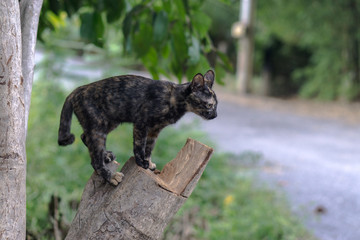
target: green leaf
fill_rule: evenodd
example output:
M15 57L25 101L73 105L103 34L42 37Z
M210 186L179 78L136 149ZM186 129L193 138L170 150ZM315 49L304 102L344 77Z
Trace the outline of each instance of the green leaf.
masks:
M174 56L175 54L175 59L177 64L180 65L184 65L186 60L188 57L188 46L185 34L186 34L183 24L180 22L176 22L178 23L175 23L171 31L171 40Z
M156 13L154 22L153 27L153 38L156 43L160 43L164 41L166 39L168 31L168 16L166 12L165 11L161 11L157 13Z
M181 20L185 21L186 19L186 11L182 0L173 0L174 7L175 5L176 7L176 12L173 12L175 17L176 15L180 21Z
M46 14L46 18L51 24L55 30L57 30L62 27L64 27L66 23L65 22L60 16L60 13L59 16L55 14L51 11L47 11Z
M170 43L167 43L167 44L163 46L161 50L161 54L163 59L168 59L170 57L171 51L171 47Z
M154 47L151 47L145 56L142 58L144 63L149 66L151 65L156 66L158 63L158 56L157 52Z
M220 64L216 64L215 69L216 78L215 76L216 83L217 83L221 85L225 85L225 83L222 79L225 77L226 73L226 69Z
M106 17L108 22L111 23L119 19L124 11L126 6L125 5L125 1L121 0L105 0L105 9L107 13Z
M191 65L195 65L199 62L200 58L200 43L198 39L192 35L191 40L192 43L188 50L189 59L188 62Z
M226 54L221 52L218 49L216 52L217 55L221 60L228 71L233 71L233 67L231 62L227 55Z
M64 3L63 7L65 11L66 11L69 16L71 16L75 13L80 9L82 5L81 1L65 0L63 1L63 5ZM57 2L59 2L58 0Z
M61 7L62 7L60 1L56 0L48 0L47 2L48 6L49 7L47 8L56 14L61 10L62 10Z
M142 57L142 61L145 66L149 71L154 79L159 79L159 75L157 70L158 64L158 56L157 52L154 47L150 47L149 51Z
M123 21L123 25L122 29L124 37L124 45L125 53L127 53L131 52L133 43L132 42L132 37L131 35L134 30L135 26L137 23L138 13L141 12L144 7L144 6L140 4L138 5L137 5L127 12L127 13Z
M175 58L174 60L173 58L173 61L171 61L171 69L173 73L174 73L177 78L179 83L183 82L182 81L183 73L183 69L181 65L182 64L177 63Z
M133 16L132 12L128 12L130 13L126 14L125 18L123 22L123 28L122 28L125 39L130 33L132 28L132 20Z
M200 11L195 11L192 15L191 22L194 29L199 35L200 38L203 38L207 35L211 25L211 18L204 13Z
M81 23L80 34L82 38L88 39L92 39L93 35L92 31L93 25L93 14L89 12L84 13L80 14Z
M213 49L212 41L209 35L206 35L202 40L202 48L203 52L208 53L210 53Z
M144 56L149 50L152 44L150 40L152 39L153 31L152 26L148 23L143 23L142 25L141 23L139 30L134 33L133 38L133 42L132 40L133 45L133 49L139 58L140 57Z
M103 37L105 30L105 25L102 18L100 14L96 12L85 12L80 14L81 23L80 32L81 37L86 40L95 44L95 45L102 46L103 42Z
M167 12L169 14L171 14L172 4L171 0L163 0L163 10Z
M105 22L104 22L102 17L100 13L96 13L95 11L94 15L95 35L96 37L95 44L100 45L102 45L103 41L103 37L105 32ZM99 43L101 44L98 44Z

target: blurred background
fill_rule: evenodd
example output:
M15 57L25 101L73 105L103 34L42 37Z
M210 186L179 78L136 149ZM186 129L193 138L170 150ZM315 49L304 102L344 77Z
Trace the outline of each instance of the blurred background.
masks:
M280 239L360 239L360 162L360 0L298 0L171 0L44 0L40 18L36 56L36 65L27 139L27 239L63 239L74 216L85 184L92 173L88 151L79 139L81 128L75 119L71 128L76 137L74 144L64 148L57 146L57 133L62 105L66 97L75 87L107 77L126 74L136 74L158 79L180 82L190 81L196 73L214 69L216 74L216 92L219 100L218 117L211 121L205 121L191 114L161 133L152 157L159 168L172 159L190 137L212 146L216 151L194 192L164 233L164 239ZM109 135L107 148L115 153L121 165L132 155L132 126L124 124Z

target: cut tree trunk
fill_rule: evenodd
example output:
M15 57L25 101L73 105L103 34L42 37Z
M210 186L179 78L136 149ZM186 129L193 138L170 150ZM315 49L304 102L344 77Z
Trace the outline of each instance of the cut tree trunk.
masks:
M122 182L116 187L111 186L95 173L91 177L84 190L78 211L73 221L70 229L66 238L67 240L78 239L132 239L140 240L145 239L161 239L165 228L175 214L188 198L194 189L206 166L211 156L213 149L194 140L188 139L185 145L178 154L175 159L165 165L162 171L158 174L149 170L146 170L136 165L133 157L126 162L121 171L124 175ZM119 166L115 161L111 163L114 171Z

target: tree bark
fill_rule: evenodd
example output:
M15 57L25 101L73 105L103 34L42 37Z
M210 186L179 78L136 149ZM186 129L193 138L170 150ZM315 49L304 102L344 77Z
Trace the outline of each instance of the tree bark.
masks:
M25 128L27 132L27 125L28 119L31 100L31 95L33 80L35 61L35 50L40 12L43 2L43 0L21 0L20 3L21 32L22 36L22 74L24 81L24 94L25 116Z
M244 94L250 93L250 82L252 78L253 67L254 37L254 22L255 8L256 0L241 0L240 18L240 22L246 27L245 35L239 39L239 46L237 62L237 77L236 75L237 80L236 87L239 93Z
M1 181L0 188L0 239L25 239L26 220L26 172L25 137L25 111L23 89L23 79L21 75L21 34L19 0L1 0L0 3L0 137L0 177Z
M133 158L130 158L125 164L121 171L124 175L122 182L116 187L111 186L95 173L91 177L86 186L81 200L79 208L66 238L67 240L78 239L134 239L138 240L147 239L160 239L163 235L163 231L171 219L188 198L194 189L208 162L211 156L213 149L189 138L185 145L178 154L175 159L168 163L158 175L151 171L137 166ZM111 163L115 171L117 167L117 163Z
M42 4L42 0L22 0L19 7L19 0L1 0L0 3L0 177L1 181L0 186L0 239L25 239L26 231L26 153L25 146L27 126L27 121L30 104L30 100L34 63L34 57L37 32L39 15Z

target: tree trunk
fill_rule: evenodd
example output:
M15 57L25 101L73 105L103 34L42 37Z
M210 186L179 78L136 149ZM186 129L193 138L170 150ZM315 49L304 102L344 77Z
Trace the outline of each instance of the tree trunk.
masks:
M350 67L352 64L353 68L352 71L354 76L353 77L353 82L359 92L360 90L360 35L359 37L360 31L359 29L360 25L360 17L358 4L356 0L351 0L349 4L349 12L350 10L352 20L350 29L349 34L351 41L349 49L350 49L349 53L351 57L350 60ZM357 97L359 98L360 97L360 93L358 93Z
M22 36L22 75L24 79L24 94L25 116L25 129L27 133L27 125L29 113L31 99L31 95L33 80L35 61L35 50L40 12L43 2L43 0L21 0L20 3L21 32Z
M0 188L0 239L25 239L26 219L26 165L25 142L25 110L23 92L23 79L21 73L21 57L22 53L21 42L20 12L18 0L1 0L0 3L0 137L0 177L1 181Z
M246 94L250 92L250 82L252 78L253 67L254 35L254 16L256 0L241 0L240 18L240 22L245 26L246 30L244 35L239 40L239 47L237 61L237 81L236 85L238 92L242 94Z
M78 239L134 239L138 240L147 239L160 239L163 235L163 231L171 219L191 194L204 170L211 156L213 149L189 138L187 142L175 159L168 163L158 175L151 171L137 166L133 158L130 158L125 164L121 171L124 175L122 182L116 187L111 186L102 179L101 177L94 173L88 182L83 193L79 208L66 238L67 240ZM117 163L111 163L115 171L117 167Z
M1 0L0 3L0 177L1 181L0 186L0 239L25 239L26 231L26 153L25 147L28 112L29 111L31 90L34 64L34 56L39 15L42 3L42 0L22 0L20 4L18 0Z

